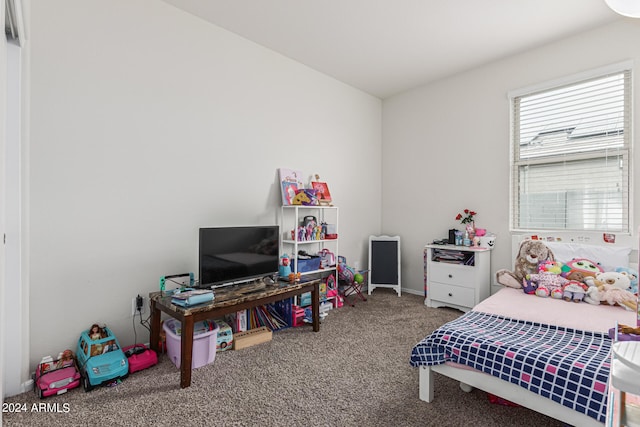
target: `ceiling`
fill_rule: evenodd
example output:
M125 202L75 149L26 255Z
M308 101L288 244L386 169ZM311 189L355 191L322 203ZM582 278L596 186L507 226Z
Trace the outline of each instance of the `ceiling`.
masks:
M418 86L593 28L604 25L622 18L609 9L602 0L299 0L163 0L168 3L321 72L382 99Z

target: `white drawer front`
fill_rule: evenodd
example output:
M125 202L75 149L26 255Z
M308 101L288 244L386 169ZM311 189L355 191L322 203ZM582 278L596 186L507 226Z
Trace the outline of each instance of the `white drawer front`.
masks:
M475 304L475 294L474 289L463 287L432 282L428 290L431 299L457 305L468 307L473 307Z
M443 263L432 263L429 280L432 281L468 287L474 287L478 284L474 282L477 281L475 267L456 265L451 265Z

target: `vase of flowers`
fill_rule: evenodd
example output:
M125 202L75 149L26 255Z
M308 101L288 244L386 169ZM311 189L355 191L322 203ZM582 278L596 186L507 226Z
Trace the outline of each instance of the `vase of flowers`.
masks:
M474 218L477 214L476 212L468 209L464 209L463 213L458 213L455 219L461 222L465 227L471 241L475 235L475 222Z

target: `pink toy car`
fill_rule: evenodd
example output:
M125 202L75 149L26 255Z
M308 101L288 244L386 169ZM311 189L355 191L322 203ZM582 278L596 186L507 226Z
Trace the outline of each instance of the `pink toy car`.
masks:
M53 395L59 395L79 386L81 377L74 358L73 354L70 350L66 350L58 360L53 361L51 358L45 359L37 366L35 373L35 393L40 399Z

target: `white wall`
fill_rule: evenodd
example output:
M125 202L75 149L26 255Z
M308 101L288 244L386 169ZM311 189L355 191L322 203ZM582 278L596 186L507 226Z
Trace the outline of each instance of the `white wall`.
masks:
M6 90L7 78L6 74L7 70L7 42L5 36L0 39L0 87L4 88L0 92L0 130L0 165L0 207L0 235L4 236L6 231L5 214L5 171L6 113ZM0 304L3 309L0 313L0 337L6 336L6 331L5 327L6 323L4 306L5 296L5 285L4 274L0 274ZM3 374L5 357L4 356L5 350L4 339L0 339L0 377L4 378ZM5 247L3 243L0 247L0 271L5 272ZM4 380L0 380L0 396L5 397L4 384ZM5 19L5 8L0 9L0 19L3 23ZM0 412L0 426L2 423L2 412Z
M628 19L457 75L385 100L383 104L383 232L402 235L403 240L403 287L423 292L423 246L434 239L447 237L447 229L461 227L453 218L466 207L479 213L475 224L497 234L496 246L492 255L492 276L498 268L512 268L511 239L508 226L509 198L509 110L508 91L630 59L635 61L635 74L640 73L640 52L633 40L640 40L640 20ZM634 185L634 224L640 224L640 186ZM636 87L634 93L634 123L639 124L640 90ZM640 164L636 130L634 160L636 165Z
M276 170L280 167L296 168L325 179L340 210L341 253L364 264L368 234L380 232L381 101L157 0L64 0L31 3L31 31L30 240L31 367L44 355L73 347L80 332L95 322L106 322L125 346L134 342L131 317L131 298L158 289L159 276L197 270L197 234L199 226L274 224L281 199ZM145 329L137 327L137 341L149 340Z

